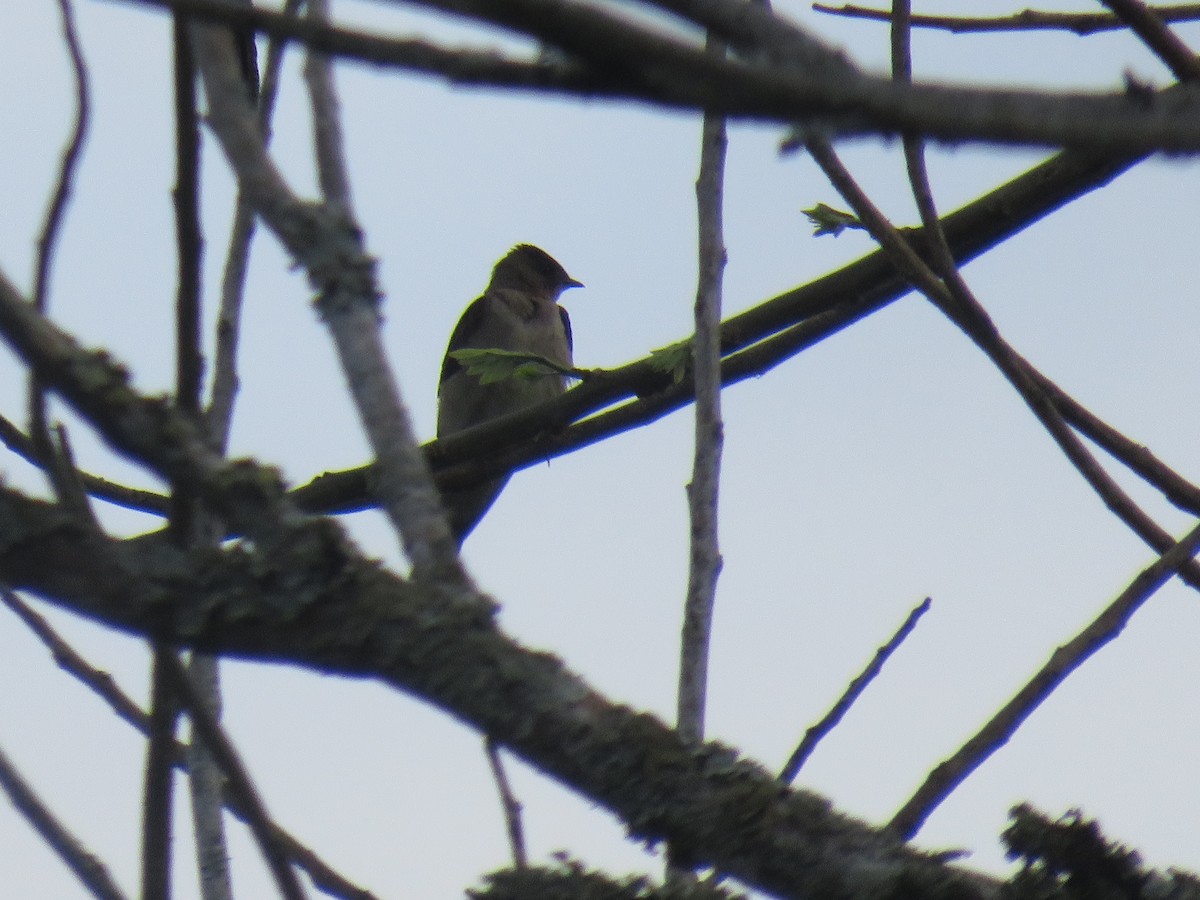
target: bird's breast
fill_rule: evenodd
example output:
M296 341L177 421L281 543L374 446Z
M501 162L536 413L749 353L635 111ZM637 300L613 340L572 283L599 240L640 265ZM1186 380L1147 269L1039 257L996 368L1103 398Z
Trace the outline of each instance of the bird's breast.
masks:
M571 351L558 305L555 301L544 298L535 298L521 292L505 292L496 304L500 327L496 336L502 343L488 345L501 349L538 354L560 365L568 366L572 364Z

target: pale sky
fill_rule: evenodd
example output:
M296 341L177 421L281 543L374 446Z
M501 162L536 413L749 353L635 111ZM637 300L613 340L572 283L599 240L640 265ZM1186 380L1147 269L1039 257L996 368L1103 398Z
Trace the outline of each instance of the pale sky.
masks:
M709 731L774 770L916 603L930 595L933 609L798 779L869 822L885 822L919 783L1152 560L1154 554L1104 508L984 356L922 298L910 296L768 373L727 390L721 537L724 556L715 627ZM614 367L689 334L695 282L696 115L461 89L356 65L338 67L354 193L369 249L379 257L390 352L420 435L432 437L437 371L453 323L511 245L541 245L588 287L568 294L579 366ZM478 735L394 690L282 666L226 664L226 721L273 815L348 877L384 897L452 897L507 860L504 830ZM470 572L502 605L503 626L524 644L554 652L612 699L672 717L680 613L685 583L691 410L517 475L464 549ZM1200 174L1190 160L1152 160L966 267L966 277L1011 344L1090 408L1191 478L1198 478L1196 227ZM1170 583L933 816L916 843L972 851L965 864L1003 871L999 834L1012 804L1025 800L1054 815L1078 806L1155 865L1200 869L1200 782L1196 777L1199 597ZM53 280L53 316L87 344L109 346L147 393L170 388L173 280L169 25L161 14L131 3L81 0L77 13L93 83L93 126ZM65 674L7 610L0 617L0 746L127 891L135 891L143 741ZM254 244L233 452L278 465L294 483L366 461L365 445L304 281L262 229ZM740 311L868 253L862 234L814 239L801 208L842 203L806 158L778 156L778 128L733 126L727 186L727 313ZM1 269L27 287L35 240L70 116L70 81L54 3L14 5L0 39ZM917 77L1114 89L1126 70L1165 85L1166 72L1128 36L920 36L913 42ZM615 873L660 871L660 861L626 840L614 819L528 769L515 769L533 859L561 850ZM940 206L950 211L1042 159L1039 152L963 147L932 150L929 163ZM5 800L0 807L9 896L57 900L83 891ZM144 700L147 656L142 644L38 604L81 652ZM897 144L866 139L844 147L846 162L897 225L915 221ZM293 188L312 195L306 97L291 53L273 143ZM216 297L232 195L225 163L211 139L205 144L206 297ZM775 5L873 69L886 66L887 27L817 15L798 2ZM76 425L71 435L81 466L129 483L154 484ZM238 896L271 895L258 854L235 827L234 864ZM396 562L395 541L377 514L346 520L365 552ZM0 413L23 422L23 384L7 349L0 352ZM387 3L337 3L343 22L392 21L398 34L417 27ZM1190 521L1116 469L1120 478L1175 535ZM178 897L195 897L186 815L180 815ZM103 506L106 524L124 534L151 527L150 520ZM0 467L9 483L37 489L32 473L9 454ZM979 4L928 3L919 12L978 11ZM463 44L472 31L438 31ZM1200 47L1200 28L1179 33Z

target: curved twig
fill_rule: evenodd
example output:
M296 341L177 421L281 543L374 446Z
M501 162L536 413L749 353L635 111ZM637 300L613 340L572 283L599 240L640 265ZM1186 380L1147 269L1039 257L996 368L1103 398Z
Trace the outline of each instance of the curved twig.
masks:
M857 699L882 670L887 660L911 633L920 619L931 608L931 599L927 598L913 609L890 639L879 648L870 662L859 675L852 680L843 694L829 711L816 723L807 729L803 738L780 772L779 780L786 784L792 783L821 740L838 724Z

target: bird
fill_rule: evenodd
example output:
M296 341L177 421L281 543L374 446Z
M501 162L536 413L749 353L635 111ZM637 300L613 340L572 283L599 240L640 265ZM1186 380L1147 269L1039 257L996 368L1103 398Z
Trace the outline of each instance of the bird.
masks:
M561 395L566 389L565 376L555 373L531 378L511 377L485 384L450 354L462 349L494 349L540 355L563 369L572 367L573 340L568 312L557 303L564 290L583 286L544 250L530 244L518 244L495 264L486 291L466 308L452 333L441 367L438 392L437 436L441 438ZM443 491L442 500L454 535L460 546L499 495L510 477L505 475L473 487Z

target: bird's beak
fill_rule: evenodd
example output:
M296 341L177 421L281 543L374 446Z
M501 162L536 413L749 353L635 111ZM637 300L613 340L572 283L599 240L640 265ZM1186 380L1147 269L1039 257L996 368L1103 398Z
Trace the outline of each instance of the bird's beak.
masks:
M564 289L580 287L586 286L581 282L577 280L569 278L564 285Z

